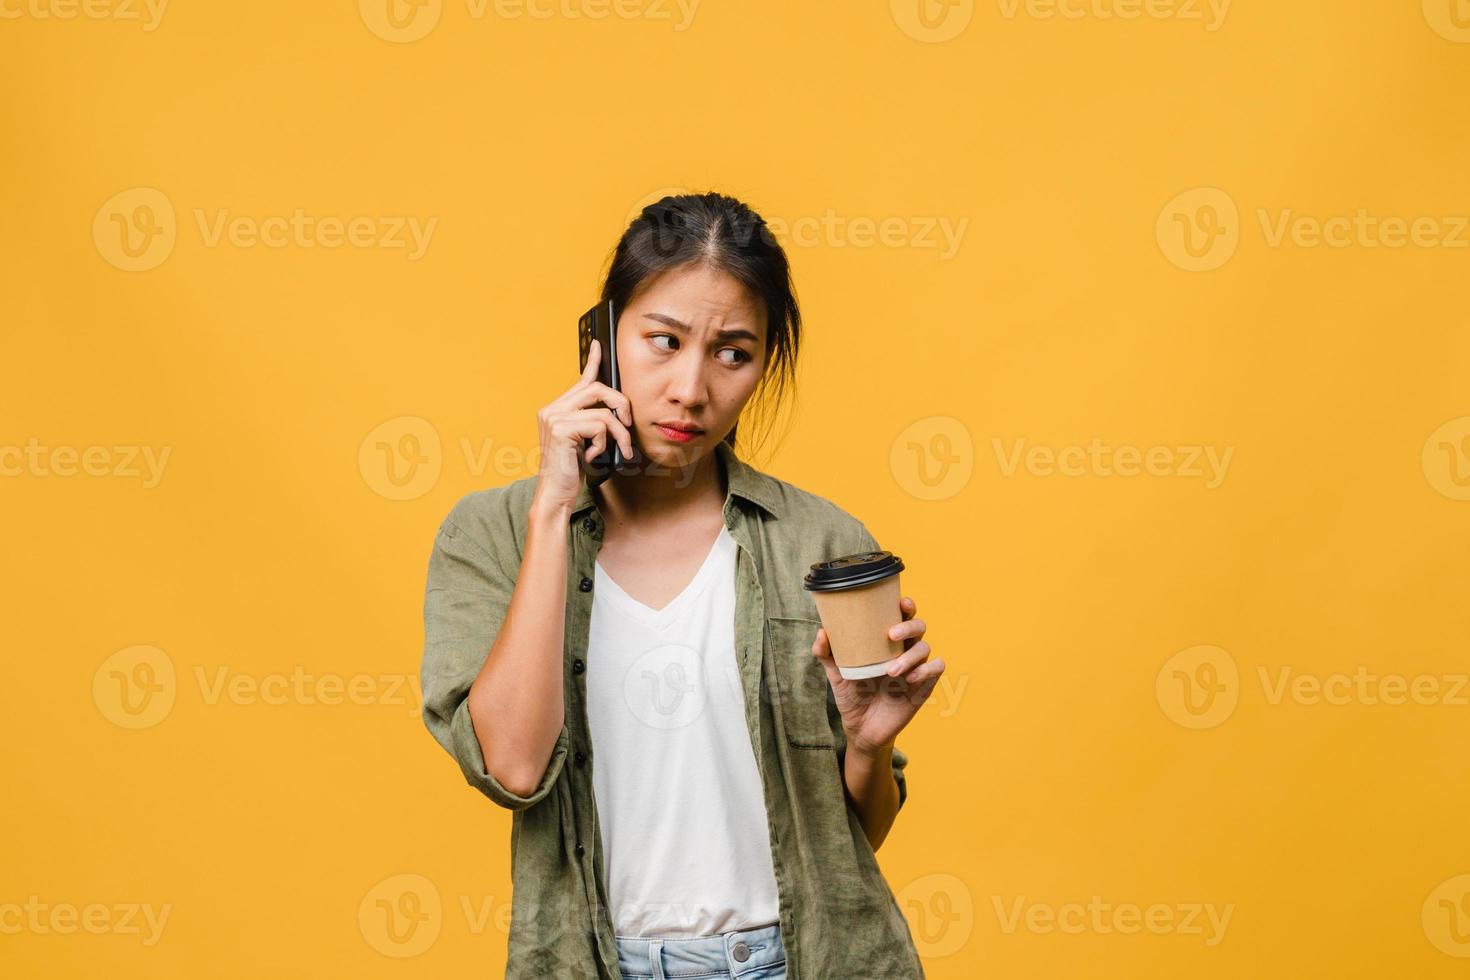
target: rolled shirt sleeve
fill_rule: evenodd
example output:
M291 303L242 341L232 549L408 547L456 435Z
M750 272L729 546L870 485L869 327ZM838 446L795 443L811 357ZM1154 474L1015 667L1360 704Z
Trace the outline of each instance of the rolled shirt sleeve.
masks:
M470 520L459 519L470 499L462 499L439 528L429 560L424 607L425 643L421 671L424 723L435 740L454 757L469 784L500 806L512 810L526 809L546 797L562 771L569 747L569 730L564 724L542 779L530 794L523 796L510 791L487 770L466 700L505 618L515 586L515 574L506 570L506 564L518 565L513 552L514 538L507 518L502 541L480 543L464 530Z

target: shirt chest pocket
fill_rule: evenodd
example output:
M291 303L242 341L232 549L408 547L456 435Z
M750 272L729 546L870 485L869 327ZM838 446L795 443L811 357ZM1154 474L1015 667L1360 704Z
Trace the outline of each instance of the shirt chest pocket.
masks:
M788 743L794 747L835 749L835 740L829 713L829 699L835 714L835 703L825 671L812 652L820 622L812 619L789 617L769 617L767 621L770 655L773 660L780 714Z

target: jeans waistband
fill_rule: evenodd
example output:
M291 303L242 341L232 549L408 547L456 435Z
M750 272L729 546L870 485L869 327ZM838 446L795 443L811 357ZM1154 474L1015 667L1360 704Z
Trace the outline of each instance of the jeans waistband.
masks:
M652 938L616 937L620 973L627 978L653 978L659 980L688 977L729 976L738 977L750 971L784 963L785 953L778 922L767 926L743 930L736 930L704 937L682 938Z

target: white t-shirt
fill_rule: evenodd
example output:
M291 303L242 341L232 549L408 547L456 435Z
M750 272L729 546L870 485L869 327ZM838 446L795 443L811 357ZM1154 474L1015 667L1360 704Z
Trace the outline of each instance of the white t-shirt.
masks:
M708 556L684 591L658 611L633 599L596 563L587 662L588 719L593 747L593 786L604 853L608 897L615 935L643 938L696 937L778 922L778 899L762 785L745 718L744 699L734 645L735 579L738 545L723 525Z

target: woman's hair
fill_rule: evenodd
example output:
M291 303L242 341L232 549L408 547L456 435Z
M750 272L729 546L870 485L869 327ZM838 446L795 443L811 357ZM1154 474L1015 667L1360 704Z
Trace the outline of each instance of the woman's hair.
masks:
M794 388L796 360L800 341L801 317L785 253L760 215L736 198L714 193L669 195L644 208L625 230L613 251L601 291L602 301L612 300L619 316L642 284L663 272L694 262L725 272L748 288L765 307L767 315L767 357L756 395L763 396L773 386L778 407L789 385ZM733 450L739 422L723 439Z

